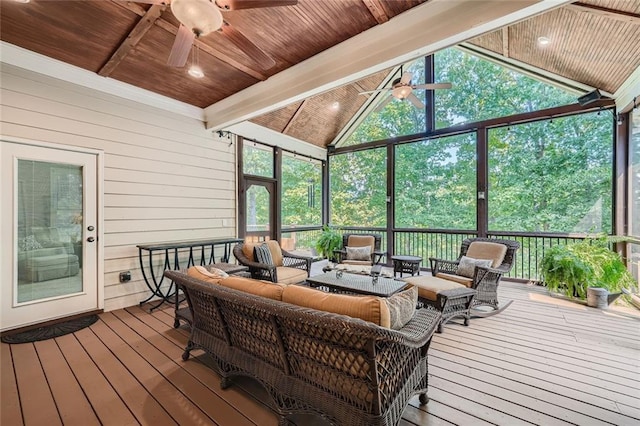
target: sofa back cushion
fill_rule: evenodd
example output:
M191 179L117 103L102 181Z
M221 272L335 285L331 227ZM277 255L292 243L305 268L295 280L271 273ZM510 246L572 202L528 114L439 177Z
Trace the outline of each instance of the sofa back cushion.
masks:
M251 294L271 299L280 301L282 300L283 292L286 286L281 284L268 282L249 278L234 276L230 276L219 281L219 285L226 287L245 292Z
M487 259L492 261L492 267L496 268L501 265L507 251L507 246L503 245L505 244L479 241L475 241L470 244L466 254L467 257L478 259Z
M282 296L282 301L300 306L333 313L345 315L371 322L378 325L389 328L390 326L390 315L388 306L380 297L374 296L358 296L329 293L297 285L289 285L284 290Z

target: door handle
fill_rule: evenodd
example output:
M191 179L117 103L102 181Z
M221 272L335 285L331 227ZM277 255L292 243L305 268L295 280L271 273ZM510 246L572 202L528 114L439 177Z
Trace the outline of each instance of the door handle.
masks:
M95 238L93 237L88 237L87 240L87 242L94 242L95 240Z

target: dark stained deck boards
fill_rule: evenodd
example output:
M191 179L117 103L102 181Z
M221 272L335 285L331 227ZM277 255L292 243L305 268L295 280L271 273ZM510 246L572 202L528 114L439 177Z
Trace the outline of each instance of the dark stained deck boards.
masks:
M84 396L84 394L54 339L50 339L43 341L35 342L34 345L38 354L45 375L63 424L82 424L87 426L96 425L101 425L93 409Z
M6 344L0 344L0 397L1 401L0 410L0 425L19 425L23 424L22 416L13 362L12 361L10 346Z
M42 424L55 425L62 425L50 388L33 344L12 345L12 354L20 399L23 410L24 423L27 425L38 425Z
M414 397L403 414L401 426L424 425L433 426L498 424L511 426L531 424L552 425L635 425L640 423L640 316L594 310L549 297L543 288L511 283L501 283L500 300L515 300L511 307L495 317L472 320L468 328L456 323L446 324L443 334L435 336L430 351L430 403L421 407ZM26 425L75 424L164 424L277 425L277 418L263 389L250 379L236 380L231 388L221 391L218 375L208 366L210 359L199 350L187 363L180 358L189 336L185 327L173 329L173 308L167 306L150 314L138 306L103 314L97 323L72 335L33 344L1 345L1 424ZM315 426L324 424L320 419L299 416L292 418L298 425ZM77 406L77 416L69 409Z

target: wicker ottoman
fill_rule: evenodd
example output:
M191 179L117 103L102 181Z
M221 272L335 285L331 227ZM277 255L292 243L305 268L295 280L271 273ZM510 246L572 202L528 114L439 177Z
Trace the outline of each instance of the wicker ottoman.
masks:
M437 331L438 333L442 333L442 326L452 318L460 317L464 318L464 325L467 326L469 322L471 304L476 293L475 289L468 288L461 284L429 275L406 277L404 281L418 287L418 292L419 302L433 307L440 311L442 315Z

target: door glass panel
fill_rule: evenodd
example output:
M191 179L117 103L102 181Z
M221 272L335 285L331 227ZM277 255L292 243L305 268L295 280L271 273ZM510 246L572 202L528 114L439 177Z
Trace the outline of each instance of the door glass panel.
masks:
M81 166L25 160L18 160L17 215L17 269L18 273L17 292L17 302L22 303L81 292L83 288L81 269L82 265L82 235L83 205L82 170Z
M270 205L270 194L265 186L253 185L248 188L246 195L246 221L246 229L247 233L256 232L268 232L269 230L271 206Z

